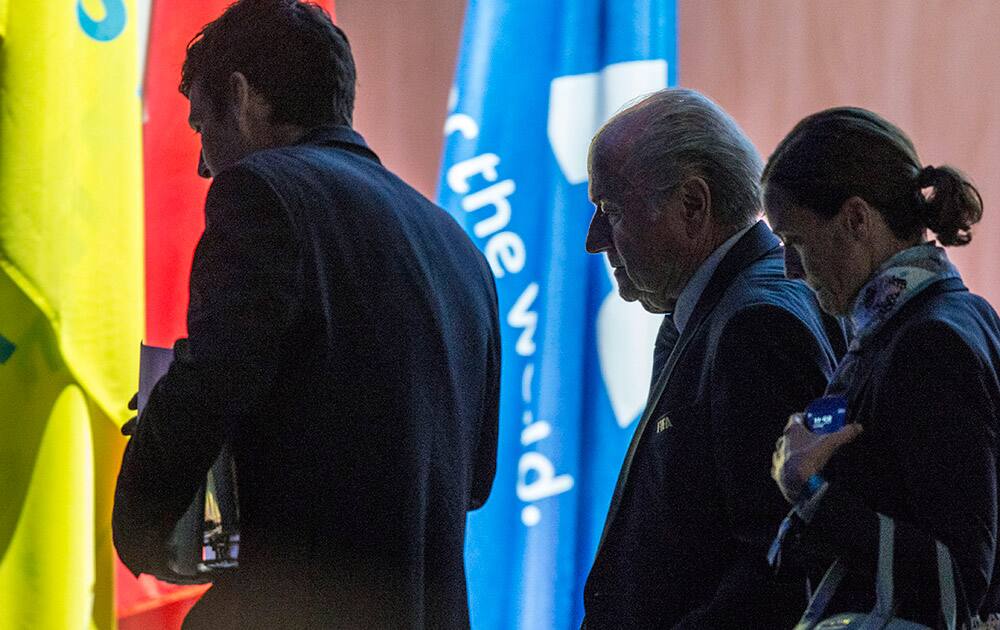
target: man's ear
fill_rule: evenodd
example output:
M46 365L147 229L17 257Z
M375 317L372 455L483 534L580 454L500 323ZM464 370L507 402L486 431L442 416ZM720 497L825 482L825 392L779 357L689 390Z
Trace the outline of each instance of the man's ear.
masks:
M701 233L707 225L711 207L711 192L707 183L703 178L695 176L689 178L682 183L679 192L681 196L682 210L689 237L693 238Z
M838 217L849 236L856 241L868 241L871 237L877 210L861 197L853 196L844 201L838 213Z
M267 124L270 114L270 106L266 99L256 90L249 83L245 76L241 72L235 71L229 77L229 90L233 109L241 135L249 139L258 137Z

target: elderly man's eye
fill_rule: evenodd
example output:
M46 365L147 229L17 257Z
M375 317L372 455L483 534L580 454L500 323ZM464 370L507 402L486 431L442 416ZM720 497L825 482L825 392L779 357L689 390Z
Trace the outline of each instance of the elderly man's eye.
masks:
M621 209L616 205L604 200L600 200L598 203L598 209L601 214L609 219L618 219L621 215Z

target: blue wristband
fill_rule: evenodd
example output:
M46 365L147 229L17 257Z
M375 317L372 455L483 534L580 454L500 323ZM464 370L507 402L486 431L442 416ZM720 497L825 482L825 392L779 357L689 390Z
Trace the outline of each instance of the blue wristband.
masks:
M806 484L800 496L800 500L808 500L814 497L826 482L826 480L818 473L814 473L807 479Z
M793 507L793 511L801 518L803 522L809 524L818 508L828 486L827 482L822 476L817 473L812 475L807 479L806 484L801 493L796 503Z

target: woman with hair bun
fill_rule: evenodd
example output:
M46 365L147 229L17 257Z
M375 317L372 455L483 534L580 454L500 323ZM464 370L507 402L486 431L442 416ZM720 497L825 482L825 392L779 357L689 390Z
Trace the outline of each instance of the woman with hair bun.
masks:
M978 190L956 168L923 166L910 139L898 128L872 112L856 108L834 108L806 117L781 141L764 170L765 209L772 228L785 242L786 276L806 280L825 311L846 319L853 340L823 399L809 407L817 412L793 415L775 449L772 474L793 508L771 556L786 567L794 557L813 569L836 565L839 588L820 587L831 598L825 614L877 611L928 626L952 628L979 615L989 627L1000 627L1000 586L997 537L998 411L1000 404L1000 322L987 301L969 292L941 246L966 245L983 211ZM816 622L819 597L815 595L803 628ZM944 586L954 583L954 600ZM884 587L894 577L891 595Z

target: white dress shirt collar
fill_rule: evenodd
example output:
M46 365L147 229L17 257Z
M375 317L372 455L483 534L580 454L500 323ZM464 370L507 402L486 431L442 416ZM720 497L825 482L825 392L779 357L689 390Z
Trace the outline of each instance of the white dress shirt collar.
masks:
M679 333L683 332L703 292L720 262L741 237L756 225L756 221L749 226L735 233L717 248L700 266L684 287L677 300L673 314L673 321Z

